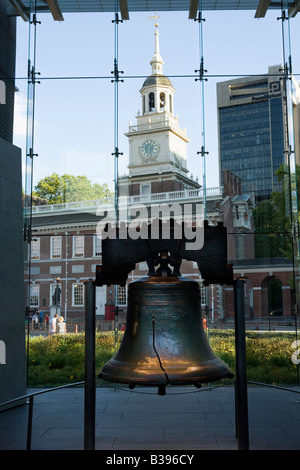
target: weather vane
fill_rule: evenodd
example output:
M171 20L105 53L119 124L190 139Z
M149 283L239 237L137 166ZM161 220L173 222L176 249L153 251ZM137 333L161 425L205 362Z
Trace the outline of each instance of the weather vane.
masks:
M157 21L160 17L159 15L158 17L157 11L155 11L155 15L150 16L148 19L152 20L156 20L155 27L158 27L158 23Z

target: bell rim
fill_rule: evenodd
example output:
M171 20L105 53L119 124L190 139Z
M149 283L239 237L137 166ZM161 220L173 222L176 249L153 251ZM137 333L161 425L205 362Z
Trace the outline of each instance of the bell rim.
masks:
M168 381L164 374L156 374L151 377L145 377L131 378L133 377L123 378L123 379L116 375L107 374L101 371L98 375L98 378L106 381L112 383L128 385L128 386L133 385L149 386L168 385L178 386L183 385L194 385L205 384L227 379L234 379L234 374L229 370L227 370L222 373L217 374L209 374L201 376L187 377L168 376Z
M226 363L219 358L212 359L204 362L198 367L198 371L189 371L183 372L183 368L173 367L168 367L165 374L158 366L147 373L143 375L143 372L136 373L136 375L132 374L132 369L127 369L130 364L118 360L113 357L103 366L98 375L99 378L113 383L131 384L138 385L160 385L164 384L177 385L193 385L201 383L206 383L218 381L224 379L229 379L235 377ZM119 374L112 369L115 367L119 370Z

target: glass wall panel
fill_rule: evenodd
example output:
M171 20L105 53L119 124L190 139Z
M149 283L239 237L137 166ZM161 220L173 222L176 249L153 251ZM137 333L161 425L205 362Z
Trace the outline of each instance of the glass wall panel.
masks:
M254 19L254 12L202 12L197 21L188 20L187 13L157 12L159 16L141 13L130 13L130 21L117 22L114 14L64 15L65 21L58 24L48 15L39 14L41 24L31 25L37 29L36 69L40 74L35 85L35 101L31 100L32 83L28 83L24 55L29 26L19 22L17 110L25 101L28 86L28 135L15 135L15 143L23 148L25 157L34 132L34 158L24 163L25 192L32 204L29 208L32 235L30 255L25 267L25 279L29 294L27 306L30 312L30 323L35 310L43 312L42 333L49 334L49 318L56 312L65 318L68 332L84 331L85 283L89 278L95 278L96 266L102 263L102 242L97 229L100 218L107 212L127 219L128 209L134 203L144 204L149 209L155 204L203 204L208 224L217 228L220 223L226 227L228 263L233 265L233 278L245 278L245 317L247 330L294 330L297 326L298 282L298 240L297 165L299 161L299 127L298 56L291 62L291 43L299 40L299 19L278 18L283 11L271 11L261 20ZM210 330L234 329L234 286L215 282L207 286L195 259L182 259L181 274L199 282L202 313ZM129 273L126 286L98 286L96 293L97 330L109 331L126 323L128 283L148 275L146 262L132 258L136 268ZM153 70L160 70L159 78L153 79Z

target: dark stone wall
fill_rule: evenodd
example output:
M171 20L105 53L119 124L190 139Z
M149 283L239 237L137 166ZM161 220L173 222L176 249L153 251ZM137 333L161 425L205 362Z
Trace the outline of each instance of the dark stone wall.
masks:
M5 140L0 138L0 253L0 340L5 346L5 363L0 364L0 403L19 397L26 393L26 366L25 343L25 318L24 301L23 226L22 201L21 156L21 150Z
M13 124L14 114L15 72L16 33L16 17L7 17L7 9L10 4L9 0L0 0L0 79L5 83L6 93L6 104L0 104L0 137L5 140L11 143L13 142Z

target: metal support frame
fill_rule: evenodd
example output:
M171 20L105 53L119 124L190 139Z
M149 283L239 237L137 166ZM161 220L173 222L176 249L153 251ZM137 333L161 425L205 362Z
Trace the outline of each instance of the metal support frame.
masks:
M129 16L128 5L127 0L119 0L119 4L120 8L121 16L123 20L129 20Z
M265 16L270 4L270 0L260 0L255 14L255 18L261 18L265 17Z
M27 435L27 445L26 450L31 450L31 446L32 430L33 409L33 403L34 397L33 395L29 397L29 405L28 416Z
M289 11L289 16L291 17L295 17L300 10L300 0L296 0L294 3L294 5L290 6Z
M95 450L95 412L96 408L95 403L96 394L95 371L95 282L91 279L85 283L85 380L84 419L84 450Z
M247 383L246 349L245 334L245 320L244 297L244 280L240 278L234 281L235 311L235 335L236 357L236 371L235 394L236 424L236 429L238 441L238 446L239 450L249 450L248 410Z
M189 13L189 19L195 19L197 14L199 0L190 0Z
M236 433L238 440L238 446L239 450L249 450L248 404L247 389L246 345L245 340L244 289L245 280L240 278L234 281L235 321L236 366L235 399L236 425ZM85 388L85 405L84 428L84 450L95 450L95 412L96 408L95 404L96 398L95 367L95 282L91 279L85 283Z
M27 22L30 21L30 12L26 11L25 7L22 1L20 0L9 0L9 1L17 15L21 15L20 16L23 20Z
M236 367L235 398L236 420L236 428L238 440L239 450L249 450L248 406L247 385L246 347L245 336L244 280L239 278L234 283L235 319ZM95 404L96 400L95 365L95 282L91 279L85 283L85 399L84 436L84 449L89 450L95 449ZM30 13L26 11L22 0L10 0L11 4L24 21L30 21ZM59 6L59 0L46 0L54 19L60 21L64 21ZM39 83L35 77L40 74L35 71L35 55L34 58L34 66L29 60L28 77L28 84L32 86L34 95L35 84ZM33 405L33 396L30 396L29 409L27 449L31 447ZM199 0L190 0L189 18L199 22L204 21L200 14L196 20ZM255 17L260 18L265 16L270 4L270 0L260 0ZM117 90L120 77L123 72L118 70L117 54L116 54L113 73L116 92L116 110L118 105L117 100L118 94ZM34 101L33 99L32 140L28 142L29 148L27 155L33 163L33 157L38 155L33 151L34 123ZM129 19L127 0L119 0L122 20ZM290 7L289 12L290 17L295 17L300 10L300 0L295 0L294 4ZM201 56L200 66L198 79L202 82L206 81L203 56ZM289 68L284 59L285 75L285 81L291 73L291 56L289 56ZM119 150L117 140L118 129L116 124L116 138L114 155L116 160L122 154ZM204 145L199 153L203 158L207 153ZM36 17L37 5L32 23L36 26ZM121 22L116 14L116 26ZM284 15L280 19L287 19ZM28 232L31 234L31 225ZM117 183L117 170L116 172L116 185ZM34 43L37 37L34 36Z
M54 20L57 21L64 21L64 18L62 14L58 0L46 0L50 11Z

